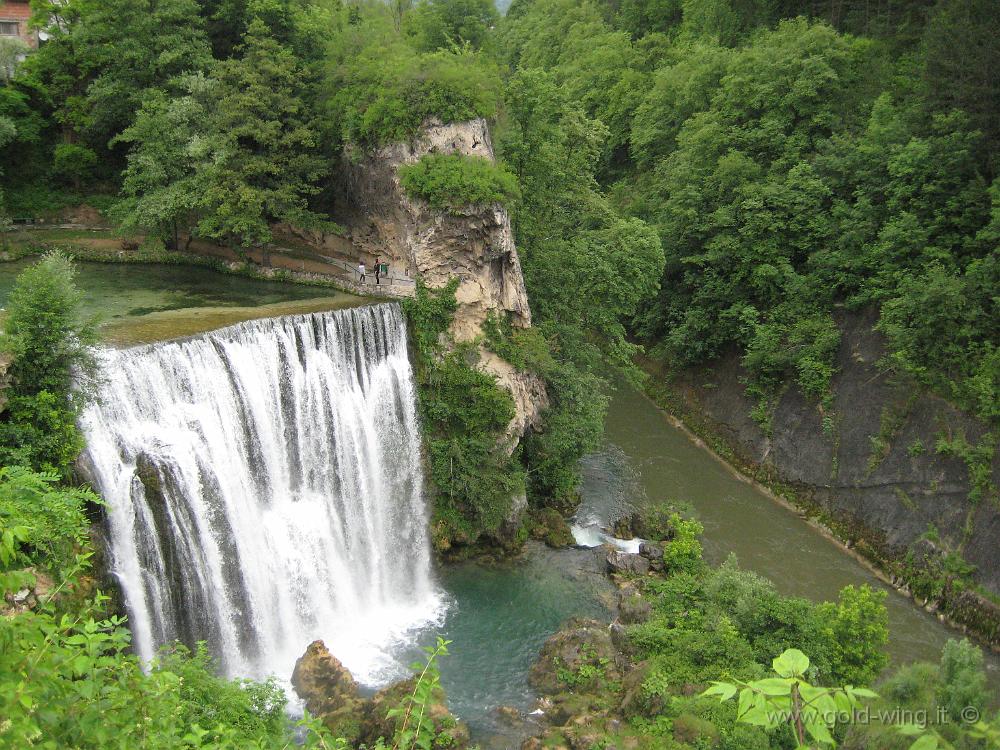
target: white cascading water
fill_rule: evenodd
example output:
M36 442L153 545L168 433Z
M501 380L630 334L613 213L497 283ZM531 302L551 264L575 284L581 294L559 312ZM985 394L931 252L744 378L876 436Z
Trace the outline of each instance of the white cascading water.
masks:
M251 321L189 339L101 353L104 377L99 398L83 414L81 424L88 445L84 463L107 504L111 564L123 590L138 653L149 660L164 643L207 641L228 676L287 677L308 643L320 637L362 683L380 685L403 671L394 655L418 629L440 619L445 603L432 578L420 460L420 438L403 316L397 304L382 304L335 312Z

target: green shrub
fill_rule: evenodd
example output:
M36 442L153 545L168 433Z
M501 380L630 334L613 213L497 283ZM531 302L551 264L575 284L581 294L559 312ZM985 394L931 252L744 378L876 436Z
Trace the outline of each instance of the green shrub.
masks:
M63 143L56 146L53 158L53 173L55 177L79 189L81 184L91 177L98 162L96 153L88 148L74 144Z
M217 668L204 643L199 643L193 653L179 642L161 652L156 669L162 673L169 673L178 677L177 689L181 709L176 719L181 726L199 726L213 731L222 726L235 740L251 743L264 741L279 746L288 739L289 729L285 710L287 699L281 686L272 678L262 682L246 680L229 680L217 676Z
M425 154L417 163L399 167L400 183L410 196L426 200L433 208L454 210L474 204L506 203L517 198L519 193L516 178L504 167L486 158L459 154Z
M886 592L863 585L859 587L847 586L841 590L839 601L836 605L828 602L821 604L819 610L829 641L833 644L832 659L832 678L835 682L852 685L867 685L872 683L888 663L884 648L888 640L888 621L885 605Z
M473 542L483 533L496 533L509 514L512 499L525 491L525 475L516 455L509 452L504 430L516 413L511 395L497 384L495 378L474 368L475 352L468 345L452 347L446 335L456 303L457 278L436 292L418 282L416 298L403 302L416 352L419 404L430 461L430 478L436 491L432 523L435 545L446 550L454 541Z
M702 524L693 519L685 519L675 512L669 517L667 542L664 546L663 558L665 567L668 572L693 572L702 566L702 546L699 539L704 530Z
M962 712L967 706L981 712L989 701L991 693L987 687L986 676L983 667L983 654L981 650L966 639L959 641L952 639L947 642L943 650L940 665L940 674L941 682L937 694L938 703L947 710L951 721L961 721L963 716Z
M95 326L79 317L80 294L74 283L75 268L65 255L51 253L19 274L8 301L3 347L12 358L8 374L10 381L8 392L10 400L4 421L0 425L0 462L6 464L19 463L49 471L67 472L83 446L75 424L80 393L73 388L74 377L84 383L94 364L89 346L95 339Z
M15 564L36 565L55 571L72 563L74 552L85 544L88 522L83 510L87 503L97 503L101 500L89 490L77 488L60 488L56 486L58 475L35 473L23 467L2 467L0 471L0 532L17 527L23 529L15 559Z
M332 79L336 86L332 93L331 103L337 118L344 123L344 138L369 151L388 143L407 140L416 134L426 120L435 118L445 123L465 121L480 117L491 118L495 116L499 103L500 80L497 68L483 56L465 49L421 54L401 42L385 44L380 40L370 47L346 54L340 75Z

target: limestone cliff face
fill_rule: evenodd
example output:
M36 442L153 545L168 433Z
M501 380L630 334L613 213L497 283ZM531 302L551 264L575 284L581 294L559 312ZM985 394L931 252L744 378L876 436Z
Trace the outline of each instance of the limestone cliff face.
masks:
M409 199L399 183L398 168L430 153L457 153L495 158L487 122L479 119L467 122L447 124L431 121L413 141L385 146L372 155L346 154L343 165L345 190L344 205L338 206L338 216L346 216L351 240L368 264L379 258L390 264L390 273L420 279L431 288L443 288L456 275L460 280L456 295L458 306L450 332L456 342L470 341L480 334L488 313L507 314L515 327L530 327L531 316L520 263L507 211L499 205L477 205L455 212L440 212L422 201ZM517 413L508 430L512 450L526 430L536 425L547 401L544 385L535 375L519 371L489 351L481 351L480 368L492 374L513 395Z

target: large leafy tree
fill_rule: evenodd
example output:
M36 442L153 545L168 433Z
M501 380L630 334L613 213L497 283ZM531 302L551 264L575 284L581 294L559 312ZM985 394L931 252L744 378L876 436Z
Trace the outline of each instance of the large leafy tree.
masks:
M94 149L104 149L109 141L130 124L148 88L165 87L168 82L183 73L207 68L211 61L210 47L194 0L70 0L70 2L36 2L36 16L50 39L28 63L29 72L50 96L55 118L67 130L69 137L81 137Z
M202 136L209 121L210 109L216 99L217 82L199 74L187 77L179 84L185 95L171 98L161 92L153 92L147 97L134 122L117 140L131 145L127 166L123 173L122 198L112 211L123 232L150 232L166 241L171 248L179 249L181 235L186 234L189 242L200 214L200 198L197 167L204 146Z
M230 244L239 249L266 245L271 239L271 224L281 220L301 225L318 223L321 219L308 208L308 199L325 166L317 151L318 138L309 106L298 96L301 67L290 50L276 41L262 21L254 20L240 50L240 56L217 63L210 76L190 75L176 82L184 95L171 97L155 92L149 96L133 125L119 139L132 145L124 175L123 198L115 212L125 228L151 230L177 247L181 235L194 233Z
M252 21L241 48L242 56L218 63L213 76L217 82L215 106L208 119L203 151L198 154L197 186L202 217L198 224L198 233L243 247L271 241L270 223L280 220L311 224L320 218L309 211L307 199L325 166L317 156L318 139L309 110L296 93L301 68L293 53L274 39L262 20Z

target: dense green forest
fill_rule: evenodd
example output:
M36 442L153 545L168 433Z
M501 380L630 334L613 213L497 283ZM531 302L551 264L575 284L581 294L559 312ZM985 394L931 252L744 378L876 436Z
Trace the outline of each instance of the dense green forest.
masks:
M483 117L492 129L499 164L444 156L421 160L400 176L407 192L442 210L477 202L501 202L510 212L536 326L527 332L491 318L484 343L511 363L542 375L551 396L544 426L511 455L496 444L512 414L508 397L459 350L440 347L454 304L454 288L424 290L407 306L421 378L421 408L429 433L430 478L437 488L434 522L449 541L497 532L513 495L525 489L536 514L574 506L579 458L599 444L612 379L643 377L633 361L640 348L678 368L739 352L758 421L767 428L776 396L791 382L828 410L841 310L874 310L889 346L882 367L930 388L995 428L1000 417L1000 18L991 0L513 0L503 17L489 0L32 0L33 22L48 39L0 80L0 241L6 247L11 222L87 203L147 248L182 250L196 237L244 252L271 243L276 222L336 232L338 216L330 212L340 156L414 137L430 117L449 123ZM51 593L37 608L0 615L0 745L13 747L132 748L347 746L309 717L296 729L285 716L285 695L276 683L234 683L214 676L208 653L176 647L144 674L113 602L96 590L88 526L101 498L73 485L72 466L83 445L74 421L86 393L71 389L71 372L88 370L93 326L80 318L70 262L53 254L22 276L8 304L3 348L12 361L0 453L0 586L6 594L45 582ZM873 592L846 590L838 604L815 605L778 596L771 585L730 565L708 569L689 523L676 518L661 536L676 541L666 575L648 584L655 617L629 633L637 656L653 665L628 729L659 747L791 748L785 728L741 725L735 704L699 698L688 687L714 680L768 680L771 658L794 646L812 657L810 679L825 685L871 685L884 665L884 608ZM981 654L956 642L939 666L916 665L888 679L880 701L985 707ZM919 747L996 748L995 739L950 725L918 737ZM841 726L836 737L856 747L908 747L913 740L883 726L849 733ZM386 739L393 748L431 747L426 729ZM568 687L607 686L590 671L563 676ZM693 728L682 741L672 729L681 716ZM995 431L978 447L992 455Z

